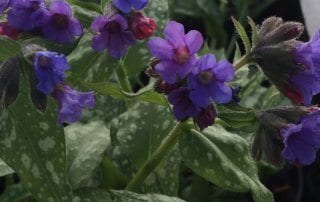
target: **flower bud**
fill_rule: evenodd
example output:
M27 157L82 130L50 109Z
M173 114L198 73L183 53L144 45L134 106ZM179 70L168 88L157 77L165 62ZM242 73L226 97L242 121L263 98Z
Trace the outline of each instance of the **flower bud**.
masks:
M259 31L259 40L256 46L253 47L250 57L252 61L259 65L264 73L269 79L279 90L281 92L296 104L309 106L311 105L312 97L320 92L320 69L317 65L319 59L320 51L320 32L317 33L309 42L305 43L297 40L303 30L303 25L295 22L283 22L281 18L273 17L264 21Z
M17 39L20 32L16 29L11 26L10 25L8 22L3 22L1 23L0 24L0 35L4 35L9 37L10 38L15 40Z
M161 93L167 95L174 90L178 88L178 85L176 84L170 84L162 80L158 80L158 82L156 83L154 88L156 92Z
M212 104L211 104L206 108L202 109L196 117L194 117L194 121L198 127L199 127L201 131L208 127L213 125L217 116L217 111L214 105Z
M153 35L154 32L157 26L154 20L151 18L146 17L142 12L133 12L130 17L130 28L133 34L136 39L141 40L145 39Z

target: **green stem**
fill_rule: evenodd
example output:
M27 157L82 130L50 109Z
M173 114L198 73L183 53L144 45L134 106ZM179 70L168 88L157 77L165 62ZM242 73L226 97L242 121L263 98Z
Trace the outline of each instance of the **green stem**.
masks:
M130 181L125 189L131 191L135 191L142 185L145 180L164 158L171 148L176 144L178 140L180 135L182 134L181 131L184 126L184 122L179 122L173 129L165 139L164 139L159 147L144 164L139 170L135 176Z
M121 63L123 62L121 62L116 69L116 72L118 79L119 82L123 91L128 92L132 92L132 90L130 82L128 79L126 71L123 64Z
M237 70L246 65L250 63L248 55L245 55L237 61L235 62L234 66L236 70Z

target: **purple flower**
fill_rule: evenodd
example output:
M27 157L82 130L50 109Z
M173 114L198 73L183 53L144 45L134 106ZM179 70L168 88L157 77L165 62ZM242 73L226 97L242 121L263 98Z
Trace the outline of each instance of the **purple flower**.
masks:
M9 5L10 1L8 0L0 0L0 16L3 12L4 11L9 7Z
M54 91L52 95L58 103L59 112L58 117L58 124L61 125L64 123L71 123L79 121L81 118L82 112L84 108L92 108L95 106L95 102L94 93L92 92L88 92L84 93L73 90L70 86L61 84L55 91Z
M304 116L298 124L290 124L285 128L280 131L282 136L285 147L282 151L282 156L291 162L306 165L312 164L316 158L316 153L320 145L320 110Z
M83 33L83 29L80 23L77 19L72 16L72 10L69 4L61 0L58 0L51 3L50 7L50 11L44 10L39 10L36 14L36 18L41 26L41 29L44 36L49 39L61 43L72 42L77 36L81 36Z
M213 101L220 104L223 103L228 103L232 98L232 89L224 83L230 81L234 78L234 68L232 64L225 60L217 62L215 56L211 54L208 54L201 57L198 61L195 70L189 75L188 82L188 87L191 91L189 96L193 103L200 107L206 107Z
M133 8L136 10L140 10L144 8L147 5L148 1L149 0L112 0L113 5L120 10L125 13L129 13Z
M168 97L169 102L173 105L173 112L177 120L182 121L188 119L189 117L193 117L197 116L200 110L189 98L189 92L190 92L188 88L183 87L181 88L171 91Z
M294 52L295 58L295 62L301 65L299 70L291 79L291 86L293 93L289 89L288 92L295 96L291 99L298 104L311 105L312 97L320 92L320 31L318 31L312 38L309 42L303 43L299 43L295 48ZM296 91L296 93L293 92Z
M153 38L149 41L148 46L151 51L152 55L153 55L161 60L161 62L155 66L155 69L160 76L167 82L171 84L176 82L178 76L181 79L185 78L192 70L194 64L196 60L195 53L199 51L203 43L203 39L201 33L197 31L193 30L185 34L183 25L174 21L170 21L167 25L164 31L165 39L158 37Z
M35 54L34 65L35 69L39 82L37 86L38 90L46 94L50 94L58 84L59 84L65 80L65 76L64 73L65 71L70 69L70 67L65 56L54 52L39 51Z
M44 0L15 0L11 2L12 6L12 8L8 14L8 21L10 25L19 30L26 31L33 31L34 29L39 27L39 26L37 18L38 17L37 12L40 10L44 11L46 9L45 6Z
M93 50L100 51L107 49L108 53L112 56L116 58L120 58L125 55L127 50L130 45L134 44L135 40L132 34L128 29L128 23L126 19L122 16L118 14L116 14L110 17L106 16L100 16L95 19L91 25L91 30L100 34L94 36L92 46Z

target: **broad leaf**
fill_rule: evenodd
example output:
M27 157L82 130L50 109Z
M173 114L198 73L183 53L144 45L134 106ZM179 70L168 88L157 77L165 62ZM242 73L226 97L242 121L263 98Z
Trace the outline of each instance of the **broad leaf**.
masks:
M67 150L68 170L68 178L70 183L74 189L85 186L89 183L90 179L94 174L94 172L98 167L101 163L103 154L107 148L107 147L110 142L109 130L105 127L103 122L94 121L87 124L76 123L65 128Z
M93 50L91 46L93 34L87 33L82 37L77 47L68 57L71 66L71 70L69 74L68 80L75 84L80 84L84 82L89 83L96 82L100 82L107 81L117 66L118 65L118 61L108 56L106 52L98 52Z
M112 128L116 131L112 135L116 140L112 141L118 141L118 146L115 147L116 151L114 160L118 161L118 165L122 168L122 172L127 174L131 177L144 162L148 160L153 152L157 149L164 138L166 137L173 127L174 122L170 113L167 108L161 106L157 106L145 103L135 105L113 122ZM155 170L146 180L144 185L141 190L144 192L156 192L168 195L176 195L178 190L178 176L180 161L180 157L175 147L171 152L168 153L163 162L159 162L159 166ZM130 171L128 168L132 161L134 166ZM119 162L119 155L122 158ZM123 157L129 157L126 159Z
M182 157L187 166L193 170L193 171L207 180L223 188L237 192L246 192L251 191L253 195L254 201L261 202L273 201L272 193L265 188L263 184L259 181L256 164L250 155L249 148L249 144L244 139L237 135L228 132L220 126L215 126L205 130L203 134L195 130L193 130L181 136L179 145Z
M158 194L138 194L133 192L127 191L121 191L111 190L111 195L113 199L113 202L129 202L127 201L138 202L142 201L149 202L183 202L185 201L178 198L172 197Z
M10 57L16 56L21 50L21 48L19 44L15 41L6 37L4 37L0 36L0 61L4 61L6 59Z
M114 83L108 82L104 82L106 83L87 84L86 86L89 88L102 95L108 95L116 99L122 100L126 100L143 101L159 105L167 106L168 104L164 96L153 91L149 90L136 93L129 93L122 91L121 87L118 85Z
M63 129L57 126L56 108L52 102L49 102L49 110L44 114L40 113L33 105L29 97L28 81L23 77L20 87L20 93L16 101L6 110L2 110L0 116L1 123L0 126L0 155L6 163L12 167L20 177L23 183L38 201L72 201L72 196L71 190L66 180L66 164L65 143Z
M12 168L5 163L1 158L0 161L0 177L1 177L12 174L13 172L14 174L14 170L12 170Z

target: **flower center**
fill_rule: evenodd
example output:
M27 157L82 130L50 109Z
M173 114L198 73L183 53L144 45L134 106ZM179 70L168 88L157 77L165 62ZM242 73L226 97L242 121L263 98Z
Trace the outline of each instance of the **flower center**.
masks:
M119 23L114 21L110 21L112 22L107 23L106 28L109 32L114 33L116 33L120 31L121 29L121 27Z
M61 28L66 26L70 23L69 22L68 16L61 14L54 14L53 17L53 21L56 26Z
M209 84L213 81L214 77L213 73L209 71L204 71L199 74L199 79L201 83L205 85Z
M184 64L185 63L189 60L190 56L188 48L186 46L182 46L184 47L181 47L177 49L175 49L174 57L175 61L176 61L180 64Z
M39 2L35 1L31 1L33 2L30 2L31 6L34 11L38 10L40 7L40 6Z
M50 66L50 62L51 62L49 58L45 56L40 56L38 59L38 65L42 68L46 69Z

